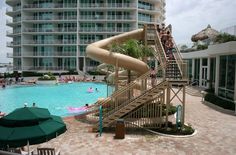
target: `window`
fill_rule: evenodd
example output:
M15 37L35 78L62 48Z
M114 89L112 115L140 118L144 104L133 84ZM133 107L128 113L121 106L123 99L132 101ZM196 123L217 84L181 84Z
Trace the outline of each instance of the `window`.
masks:
M236 55L229 55L227 56L220 56L220 60L219 77L219 84L218 95L227 99L233 100L234 99L234 95L235 87L234 89L235 83L235 73Z

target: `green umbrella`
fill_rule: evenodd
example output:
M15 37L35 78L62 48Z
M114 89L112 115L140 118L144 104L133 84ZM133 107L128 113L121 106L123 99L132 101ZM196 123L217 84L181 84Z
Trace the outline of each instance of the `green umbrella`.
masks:
M27 126L36 124L40 121L46 120L50 118L51 116L49 110L44 108L30 107L23 107L25 108L21 108L15 109L15 110L4 117L0 119L0 125L9 126L14 126L12 127L19 126Z
M66 126L65 124L59 116L54 116L49 114L49 116L46 120L46 113L42 113L42 115L38 115L39 116L38 119L36 117L32 119L32 118L25 116L21 116L17 117L17 115L13 113L15 112L23 115L25 115L18 111L25 111L25 108L19 108L21 109L17 109L8 115L0 119L0 148L14 147L18 147L28 145L37 144L48 141L49 140L65 132L66 130ZM31 107L27 110L38 114L42 111L45 111L41 109L43 108L36 108L33 111ZM16 116L16 120L14 120L12 116ZM20 125L19 121L25 125ZM26 119L24 123L22 118ZM8 119L10 123L7 122ZM32 116L38 116L34 115Z

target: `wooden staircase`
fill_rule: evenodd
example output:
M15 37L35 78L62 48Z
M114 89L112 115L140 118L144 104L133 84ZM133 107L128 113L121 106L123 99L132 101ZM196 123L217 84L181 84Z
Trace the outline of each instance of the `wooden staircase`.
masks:
M167 83L166 81L163 81L159 83L159 84L152 88L144 92L139 96L130 100L128 100L109 112L107 114L103 115L103 127L108 127L118 119L121 118L125 115L132 111L138 107L144 104L157 98L161 95L162 95L164 88ZM98 124L96 124L96 127L98 127Z
M186 71L187 67L184 63L176 45L175 44L176 51L173 55L171 60L167 55L162 45L161 40L157 31L156 30L155 25L148 25L144 27L145 35L144 40L145 44L153 47L154 49L153 54L156 60L159 61L160 65L156 70L162 70L163 78L158 84L151 88L147 85L147 81L150 80L150 71L149 71L136 79L132 82L122 87L113 93L110 97L106 99L101 103L104 107L109 104L109 109L105 112L103 112L103 118L102 122L104 127L108 127L113 125L117 119L121 118L125 118L136 111L144 111L141 109L155 100L159 100L158 101L155 107L161 106L168 103L164 100L168 98L168 94L165 98L165 90L170 90L171 83L177 83L179 82L181 86L184 86L187 81L185 75L186 77ZM135 86L139 82L139 84L146 84L146 86L142 88L141 93L137 96L130 98L130 92L134 92ZM162 116L163 115L159 114L158 118L151 118L150 119L154 120L158 120L160 117L162 121ZM97 122L93 128L98 131L99 123ZM127 97L118 103L117 100L124 97ZM166 122L168 122L168 114L164 117L166 117ZM129 94L129 97L125 96L125 95ZM139 120L139 118L135 118L135 120ZM145 88L145 90L142 89Z

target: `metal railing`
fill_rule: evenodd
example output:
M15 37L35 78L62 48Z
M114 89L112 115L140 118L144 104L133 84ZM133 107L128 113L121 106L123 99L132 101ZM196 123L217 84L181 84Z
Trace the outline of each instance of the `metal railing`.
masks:
M76 44L76 40L25 40L23 44Z
M6 22L7 24L16 23L20 22L21 20L21 18L13 18L13 20L11 19L7 19Z
M45 4L41 3L43 4L26 4L22 7L25 9L31 9L36 8L38 9L43 8L41 9L48 8L77 8L77 3L72 3L68 4L64 3L49 3Z
M77 32L77 28L58 28L46 29L32 28L26 28L25 27L24 32L44 32L48 33L53 32Z
M127 16L121 15L106 15L108 16L102 15L80 15L79 21L80 20L136 20L136 16L130 16L132 15Z
M14 35L22 33L21 32L21 30L17 30L11 31L13 30L9 30L5 33L8 35Z
M8 58L19 57L21 56L21 53L17 52L19 53L13 52L15 53L7 53L7 56Z
M21 45L21 42L7 42L7 46L16 46Z
M34 70L37 71L65 71L72 70L76 70L76 67L61 66L22 66L21 68L22 70L26 70L31 71L29 70L34 71Z
M23 20L77 20L77 16L63 16L53 15L49 15L47 16L25 16Z
M10 7L6 8L6 13L13 12L21 10L21 6L17 6L15 7Z
M80 2L79 7L84 8L104 8L102 7L111 8L136 8L136 4L134 3L81 3Z
M96 27L98 28L94 27L89 28L85 27L87 28L81 28L80 27L79 32L116 32L118 33L123 32L127 32L135 29L136 28L128 27L130 28L121 27L123 28L111 27Z
M27 56L38 57L43 56L47 57L48 56L56 57L54 56L76 56L77 52L76 54L76 50L75 52L64 52L60 51L62 52L58 51L49 52L43 51L45 52L30 52L34 54L32 55L28 55L27 53Z

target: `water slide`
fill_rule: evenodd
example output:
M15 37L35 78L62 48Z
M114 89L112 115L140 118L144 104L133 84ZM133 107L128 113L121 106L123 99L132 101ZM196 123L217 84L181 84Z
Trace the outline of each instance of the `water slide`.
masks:
M132 31L128 32L118 35L108 38L98 41L87 46L86 51L87 56L95 60L103 63L110 64L115 66L117 61L118 61L118 66L127 69L137 72L137 74L141 75L147 72L149 69L148 65L142 61L126 55L118 53L111 52L107 50L109 45L110 45L114 43L122 43L130 39L144 40L143 39L145 34L144 33L143 29L139 29Z

